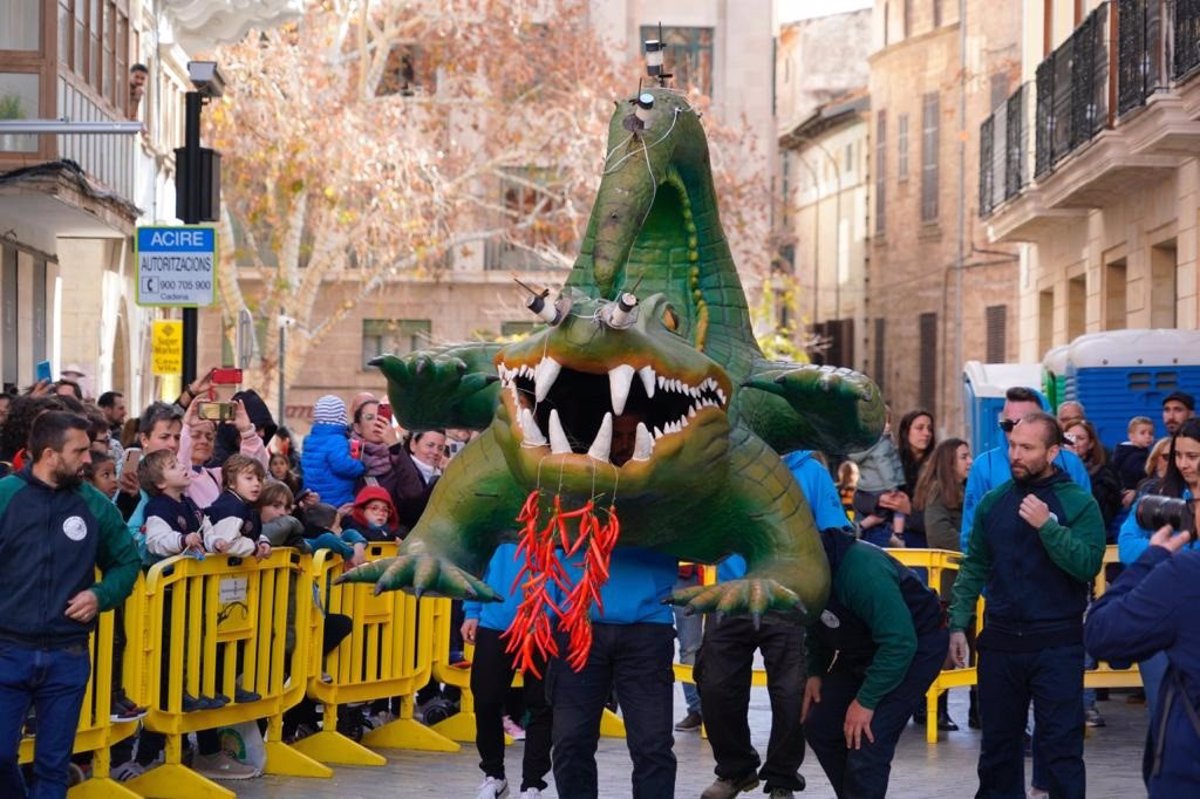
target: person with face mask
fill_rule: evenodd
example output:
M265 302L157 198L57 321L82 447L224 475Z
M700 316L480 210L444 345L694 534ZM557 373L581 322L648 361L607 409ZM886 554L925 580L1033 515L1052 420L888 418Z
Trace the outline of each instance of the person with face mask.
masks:
M1104 523L1095 499L1054 464L1063 443L1057 419L1040 411L1026 414L1009 431L1010 479L986 494L979 503L954 589L950 612L950 652L956 664L965 667L968 657L966 631L982 590L987 596L984 627L979 636L978 689L982 733L977 799L1025 797L1023 734L1031 699L1038 731L1034 739L1035 757L1040 753L1050 796L1066 799L1083 799L1086 787L1083 754L1083 618L1091 582L1101 568L1105 547Z

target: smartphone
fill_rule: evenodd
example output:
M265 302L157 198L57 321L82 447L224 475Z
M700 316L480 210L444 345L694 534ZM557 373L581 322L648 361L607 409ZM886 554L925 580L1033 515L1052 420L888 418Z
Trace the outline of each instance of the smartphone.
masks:
M228 402L212 402L207 401L199 403L198 410L198 415L200 419L211 421L220 422L230 421L234 418L235 412L233 404Z
M132 447L125 450L122 468L123 473L127 472L136 473L139 464L142 456L142 451L140 448Z
M390 423L392 420L392 410L390 404L380 404L378 407L377 416L384 421Z
M360 459L362 454L362 441L357 439L352 439L350 442L350 456L355 459Z
M48 382L52 380L51 367L51 362L48 360L44 360L37 363L35 367L35 382L47 381Z
M233 385L242 383L243 379L243 370L239 368L227 367L220 367L212 370L211 377L211 382L215 385Z

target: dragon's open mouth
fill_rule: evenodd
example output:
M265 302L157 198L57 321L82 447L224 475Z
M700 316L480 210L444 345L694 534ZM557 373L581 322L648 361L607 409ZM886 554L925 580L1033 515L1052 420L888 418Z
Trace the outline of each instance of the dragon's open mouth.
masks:
M652 457L656 443L665 436L681 433L702 410L710 407L724 410L728 394L714 374L687 379L658 373L653 366L618 365L605 372L585 372L564 366L554 359L546 356L537 365L500 363L498 367L504 388L510 392L516 418L514 424L522 431L522 447L548 447L553 454L583 454L620 467L629 461L646 461Z

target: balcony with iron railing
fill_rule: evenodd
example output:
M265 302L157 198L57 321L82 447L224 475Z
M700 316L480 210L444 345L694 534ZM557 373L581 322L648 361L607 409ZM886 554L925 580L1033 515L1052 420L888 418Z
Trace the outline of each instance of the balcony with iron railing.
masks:
M1042 224L1099 207L1137 186L1163 177L1200 148L1200 82L1191 80L1200 70L1200 0L1111 0L1098 7L1037 67L1032 84L1025 84L981 124L980 215L989 220L994 240L1028 240Z

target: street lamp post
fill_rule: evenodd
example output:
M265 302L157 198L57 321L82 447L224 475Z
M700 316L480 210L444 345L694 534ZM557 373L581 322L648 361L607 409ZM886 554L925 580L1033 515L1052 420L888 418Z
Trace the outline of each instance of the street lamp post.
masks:
M206 102L223 94L224 82L215 62L188 62L188 74L196 89L185 94L185 146L176 150L176 215L186 224L195 224L205 221L217 221L219 217L219 187L220 155L214 150L200 146L200 124L202 108ZM196 378L198 313L195 306L182 308L183 335L182 380L184 386L190 385Z

